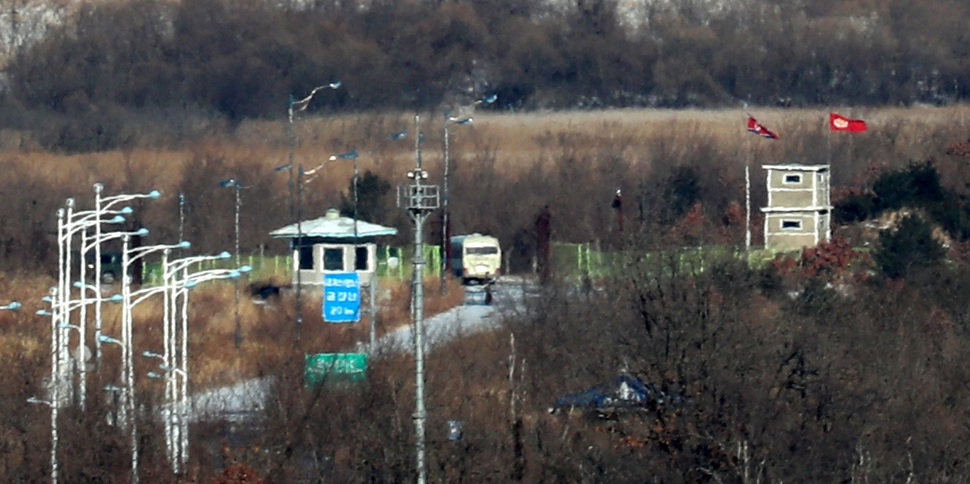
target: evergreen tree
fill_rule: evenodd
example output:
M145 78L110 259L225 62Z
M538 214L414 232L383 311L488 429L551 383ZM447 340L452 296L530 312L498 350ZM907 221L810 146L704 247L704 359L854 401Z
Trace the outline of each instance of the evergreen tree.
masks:
M879 237L880 245L874 254L874 258L883 273L891 279L899 279L922 270L937 266L943 259L945 251L941 244L933 237L931 224L924 220L919 215L907 215L901 219L895 229L887 229L880 232Z

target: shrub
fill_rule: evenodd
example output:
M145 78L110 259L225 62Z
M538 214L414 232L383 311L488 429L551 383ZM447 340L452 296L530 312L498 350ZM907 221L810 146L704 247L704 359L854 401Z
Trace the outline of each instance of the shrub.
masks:
M941 244L933 237L931 224L918 215L909 215L902 218L895 229L887 229L880 232L879 237L880 247L874 252L874 258L884 275L892 279L899 279L915 272L933 267L939 264L945 255L945 251Z

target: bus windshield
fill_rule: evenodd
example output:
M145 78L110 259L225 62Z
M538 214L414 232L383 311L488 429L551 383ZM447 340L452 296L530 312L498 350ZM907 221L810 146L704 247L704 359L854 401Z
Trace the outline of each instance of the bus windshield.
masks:
M498 254L500 250L496 247L492 246L481 246L477 247L466 247L466 254L471 255L485 255Z

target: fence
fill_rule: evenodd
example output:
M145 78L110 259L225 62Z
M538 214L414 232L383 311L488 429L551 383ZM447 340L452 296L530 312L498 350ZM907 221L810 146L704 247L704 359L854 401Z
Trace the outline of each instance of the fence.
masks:
M377 254L378 258L377 272L379 277L387 277L402 280L406 278L410 278L413 272L413 257L414 251L412 247L405 248L384 246L378 248ZM425 276L439 276L442 268L441 246L424 244L423 251L426 264L424 270ZM388 263L392 258L396 258L396 265Z
M279 281L290 281L292 270L291 256L287 255L265 256L245 255L240 257L241 264L251 266L254 270L248 275L248 279L260 281L275 279ZM377 250L377 272L379 277L402 280L410 277L413 271L413 249L396 247L379 246ZM426 276L439 276L441 268L441 255L440 246L432 245L424 245L424 254L426 262L425 272ZM227 259L203 261L189 266L189 273L203 270L236 268L235 257ZM143 267L144 282L149 285L159 285L162 281L162 267L160 261L145 263ZM397 265L387 263L390 258L396 258Z
M614 265L624 257L624 252L598 250L596 243L575 243L553 242L552 247L552 263L554 273L567 277L579 277L586 275L593 277L602 277L614 274ZM770 250L758 250L745 253L732 247L710 246L680 249L680 263L690 263L696 267L703 268L703 260L711 256L746 257L751 268L762 268L777 255ZM377 273L379 277L400 280L410 278L413 272L413 247L377 246ZM241 264L253 267L253 272L248 276L250 280L269 280L290 281L292 264L289 255L265 256L248 255L241 257ZM425 276L439 276L442 269L441 246L425 244L423 248L426 262ZM235 267L235 258L205 261L190 266L190 272L205 270ZM145 283L155 285L161 283L161 262L154 262L143 265ZM646 254L647 259L660 256L661 252Z
M585 275L592 277L601 277L614 274L616 265L631 254L621 251L605 251L598 249L596 243L575 243L553 242L552 247L552 266L555 273L565 277L581 277ZM642 256L647 261L654 260L661 263L663 256L677 257L678 265L700 272L704 270L705 264L713 259L731 257L747 260L748 265L753 269L762 269L778 254L769 250L755 250L747 252L736 247L722 246L706 246L702 247L692 247L673 250L648 252Z

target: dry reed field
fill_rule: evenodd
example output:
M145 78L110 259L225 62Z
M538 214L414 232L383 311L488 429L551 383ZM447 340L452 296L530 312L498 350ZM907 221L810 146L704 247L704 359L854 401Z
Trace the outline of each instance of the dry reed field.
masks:
M453 158L472 165L482 157L492 157L492 168L513 179L538 164L555 170L558 156L570 150L632 159L642 167L652 162L648 153L666 143L679 143L678 149L688 153L692 141L720 144L722 153L736 153L738 157L717 162L740 164L755 145L761 160L783 159L796 143L806 150L826 134L828 109L750 109L750 113L782 136L780 143L764 143L744 131L745 109L704 110L632 110L508 113L478 112L472 126L453 127L450 140ZM247 121L228 134L218 134L174 149L134 147L123 151L67 155L25 149L0 152L0 166L12 176L31 180L35 186L22 192L3 193L5 204L13 207L30 202L21 197L38 197L36 190L75 195L83 208L90 203L92 183L100 182L116 190L156 188L163 192L162 209L140 206L141 210L165 210L169 215L157 218L157 244L174 236L174 193L197 173L230 177L239 167L265 173L290 161L288 125L280 121ZM292 300L260 305L245 296L240 309L246 340L241 352L233 349L234 308L231 284L199 289L192 298L192 353L199 386L221 384L268 371L268 367L291 355ZM415 162L413 113L381 114L309 115L296 121L293 160L308 169L324 162L330 154L359 148L361 170L372 170L396 185ZM913 149L912 159L919 159L922 153L942 150L940 142L962 140L967 136L967 105L941 108L833 109L866 120L876 137L885 126L892 126L896 145ZM0 314L0 353L6 358L19 353L38 358L46 351L47 325L30 311L18 315ZM339 351L366 339L366 324L348 327L323 325L315 308L319 301L310 296L303 302L307 323L303 348L307 352ZM0 290L5 299L22 301L31 309L52 283L50 276L28 273L16 267L2 267ZM319 216L346 188L352 169L347 163L327 166L325 174L308 186L307 216ZM420 115L421 130L426 133L421 156L431 174L440 173L442 156L441 116ZM392 301L381 318L381 331L407 323L408 284L392 287ZM159 304L140 306L135 316L145 329L139 333L147 342L156 338ZM429 315L461 302L458 286L444 300L429 286ZM279 210L285 209L286 176L264 180L268 193L280 195ZM406 129L413 133L406 140L390 142L387 135ZM943 129L945 137L927 138L925 133ZM250 232L250 240L267 236ZM217 223L210 216L203 225Z
M500 167L512 177L559 137L578 139L577 148L595 150L611 144L635 154L663 139L688 135L741 149L748 139L744 129L747 112L788 140L790 133L827 130L828 109L753 108L747 111L742 109L698 110L622 109L617 110L514 113L477 112L472 126L451 128L452 157L462 158L487 145L498 154ZM230 134L219 134L175 148L137 148L101 153L62 155L43 152L26 145L19 149L9 147L0 153L0 164L10 167L23 163L29 166L31 172L52 184L75 187L79 193L89 192L90 183L98 181L106 184L134 176L164 191L179 181L200 155L247 161L268 171L289 161L289 131L285 121L245 121ZM309 115L294 122L294 161L308 169L325 162L329 155L360 148L362 169L370 169L399 180L414 163L414 115L409 113L373 114ZM903 126L913 142L919 142L921 133L933 126L967 130L970 106L959 105L947 107L875 108L832 108L844 114L868 120L871 132L885 126ZM439 170L442 156L442 117L422 114L420 124L425 137L422 150L424 166L432 170ZM319 181L323 188L344 189L344 178L352 169L345 164L327 167L331 175ZM412 132L407 139L391 142L386 138L402 129Z

